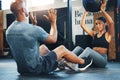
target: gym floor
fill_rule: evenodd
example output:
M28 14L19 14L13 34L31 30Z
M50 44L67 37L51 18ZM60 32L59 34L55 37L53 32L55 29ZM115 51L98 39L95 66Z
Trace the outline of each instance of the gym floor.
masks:
M10 58L11 59L6 58L8 59L0 59L0 80L120 80L120 63L118 62L108 62L108 63L107 67L103 69L101 68L96 68L98 69L92 68L90 68L85 71L81 72L77 72L71 71L67 69L68 70L62 70L64 71L57 70L53 73L45 75L34 76L32 75L22 76L17 72L17 68L16 64L14 60Z

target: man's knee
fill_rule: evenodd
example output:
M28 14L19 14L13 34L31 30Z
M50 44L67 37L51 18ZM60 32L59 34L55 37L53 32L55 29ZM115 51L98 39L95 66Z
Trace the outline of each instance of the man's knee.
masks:
M67 49L66 49L64 45L60 45L60 46L54 49L53 51L57 53L62 53L66 52Z
M66 49L64 45L61 45L59 46L60 50L65 50Z
M43 44L39 47L43 49L44 48L45 48L47 47Z
M58 47L53 50L56 54L57 56L57 60L61 59L65 54L68 54L66 52L67 50L64 45L62 45Z
M43 55L47 54L49 51L49 50L45 45L41 45L39 49L40 49L40 54Z

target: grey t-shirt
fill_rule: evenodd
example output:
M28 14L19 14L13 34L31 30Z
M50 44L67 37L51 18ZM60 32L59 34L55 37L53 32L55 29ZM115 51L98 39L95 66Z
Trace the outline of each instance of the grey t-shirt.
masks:
M6 32L6 38L12 52L12 54L14 58L17 63L18 68L18 72L26 72L28 71L33 72L37 72L34 70L36 70L38 65L39 65L39 70L43 68L42 67L41 63L40 63L42 60L41 56L39 54L39 49L40 43L44 42L47 38L48 37L48 33L41 28L41 27L30 24L26 22L20 22L14 21L8 28ZM40 66L41 65L41 68Z

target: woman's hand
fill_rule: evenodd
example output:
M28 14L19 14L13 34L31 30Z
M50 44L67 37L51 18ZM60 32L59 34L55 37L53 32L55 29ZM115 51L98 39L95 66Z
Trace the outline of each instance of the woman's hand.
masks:
M100 9L101 11L105 10L106 4L106 0L102 0Z
M83 15L80 25L82 27L85 25L86 15L89 13L85 10L83 14Z
M87 15L88 13L89 12L85 10L84 13L84 15Z
M80 22L80 27L92 37L94 37L94 31L88 28L85 23L86 17L88 13L87 11L84 11L84 13L82 17L81 24Z

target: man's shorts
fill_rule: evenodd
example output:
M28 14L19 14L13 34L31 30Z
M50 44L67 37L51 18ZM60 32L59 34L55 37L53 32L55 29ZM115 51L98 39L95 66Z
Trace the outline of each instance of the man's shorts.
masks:
M53 71L58 67L57 56L55 52L52 51L50 52L45 56L42 56L43 59L42 62L43 73L48 73Z

